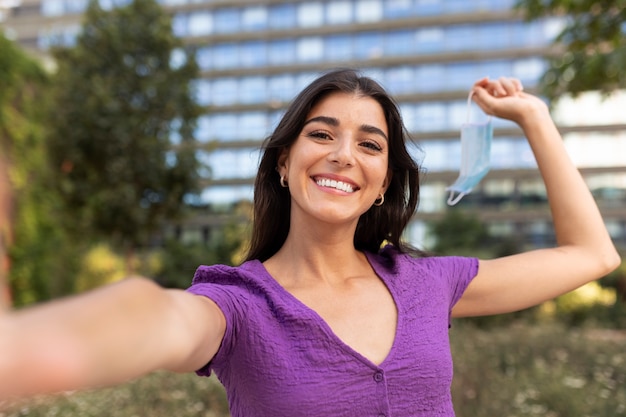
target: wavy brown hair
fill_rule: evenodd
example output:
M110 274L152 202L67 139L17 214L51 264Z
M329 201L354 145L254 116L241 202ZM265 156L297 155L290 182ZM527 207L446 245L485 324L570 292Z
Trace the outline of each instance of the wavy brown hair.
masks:
M312 108L323 98L333 92L353 93L376 100L383 109L388 129L389 149L389 168L392 172L391 181L385 195L385 200L383 206L373 206L361 216L358 222L354 238L354 247L359 250L377 252L385 241L393 245L401 251L414 253L417 251L401 241L402 233L415 211L419 201L419 181L420 167L408 152L406 145L408 134L403 124L397 104L385 90L375 81L351 69L339 69L324 74L312 82L293 100L273 133L265 140L264 149L254 187L254 216L251 242L246 260L256 259L264 262L276 253L285 242L290 229L290 211L291 197L288 189L280 186L277 168L279 157L284 149L288 149L297 139Z

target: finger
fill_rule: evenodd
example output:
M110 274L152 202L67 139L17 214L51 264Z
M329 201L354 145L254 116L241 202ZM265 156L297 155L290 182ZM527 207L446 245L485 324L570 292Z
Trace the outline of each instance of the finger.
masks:
M485 87L489 85L490 81L489 77L487 76L484 77L478 80L474 83L473 87Z
M504 90L503 96L508 96L516 94L518 91L517 85L511 78L503 77L499 77L499 82L502 87Z
M476 87L473 90L473 99L478 106L487 114L494 115L493 110L494 101L498 99L494 97L493 93L489 92L486 88Z
M507 90L507 95L513 95L523 91L523 86L520 80L516 78L501 77L500 81L505 89Z

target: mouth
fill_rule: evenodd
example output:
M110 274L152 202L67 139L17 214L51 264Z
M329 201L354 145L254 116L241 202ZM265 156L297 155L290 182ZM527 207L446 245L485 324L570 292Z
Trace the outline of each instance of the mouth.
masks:
M313 178L317 185L321 187L334 189L348 193L352 193L358 190L360 188L347 182L326 178Z

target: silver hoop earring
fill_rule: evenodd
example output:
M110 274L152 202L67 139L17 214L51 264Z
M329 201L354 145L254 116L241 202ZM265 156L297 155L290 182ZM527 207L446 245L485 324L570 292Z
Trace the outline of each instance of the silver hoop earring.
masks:
M375 205L373 206L382 206L382 205L384 202L385 201L384 194L380 193L382 194L379 194L379 198L376 199L373 204Z
M288 188L288 182L286 181L284 176L281 176L279 181L282 188Z

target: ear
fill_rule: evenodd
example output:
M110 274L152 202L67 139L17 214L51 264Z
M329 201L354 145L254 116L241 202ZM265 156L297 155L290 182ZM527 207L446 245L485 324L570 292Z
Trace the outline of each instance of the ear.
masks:
M276 170L277 170L280 176L285 176L287 173L288 168L288 164L289 148L284 147L286 148L282 148L280 152L278 157Z
M393 174L392 170L390 169L388 169L388 171L384 181L382 185L381 193L384 194L390 185Z

